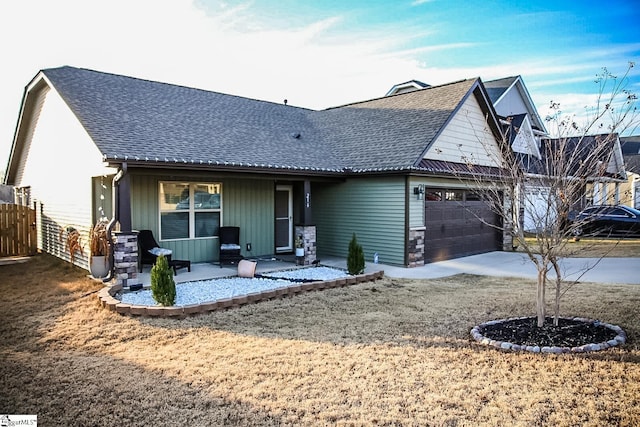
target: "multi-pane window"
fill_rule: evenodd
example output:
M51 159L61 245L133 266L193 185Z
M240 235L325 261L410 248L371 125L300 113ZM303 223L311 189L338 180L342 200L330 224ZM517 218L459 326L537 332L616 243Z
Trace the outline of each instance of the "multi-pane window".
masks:
M208 238L218 236L218 232L221 221L221 183L195 183L173 182L161 182L159 198L160 202L160 240L168 240L202 238Z
M15 203L19 205L28 206L30 206L31 202L31 188L29 187L17 187L19 188L15 188Z

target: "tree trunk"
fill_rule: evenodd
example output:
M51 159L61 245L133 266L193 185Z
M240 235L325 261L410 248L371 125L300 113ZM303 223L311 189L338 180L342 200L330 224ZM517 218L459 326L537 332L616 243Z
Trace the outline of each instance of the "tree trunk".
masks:
M557 327L559 322L560 301L561 295L561 286L562 278L559 265L556 261L552 261L553 268L556 274L555 289L554 314L553 324Z
M538 268L537 285L537 297L536 301L537 317L537 326L540 327L544 326L545 317L546 313L545 300L546 274L546 269L542 268Z

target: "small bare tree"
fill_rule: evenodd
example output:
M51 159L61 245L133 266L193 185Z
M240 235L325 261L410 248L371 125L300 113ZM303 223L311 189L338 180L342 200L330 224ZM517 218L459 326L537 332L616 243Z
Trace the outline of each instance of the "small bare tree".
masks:
M536 309L538 327L544 326L547 309L545 301L547 284L554 283L554 326L558 324L561 297L571 285L576 283L593 265L581 271L578 278L566 283L560 260L572 251L566 245L589 225L588 218L576 218L572 215L586 204L585 189L596 182L603 186L623 180L617 174L624 171L621 158L612 158L619 134L630 127L637 127L636 96L624 88L634 64L630 63L624 75L620 80L605 69L597 77L599 93L595 107L589 110L585 125L580 125L575 117L567 117L562 114L559 104L551 102L553 114L545 119L553 128L553 137L536 140L531 134L528 140L535 141L536 147L514 150L515 137L522 131L510 117L503 121L504 131L500 143L500 150L495 151L495 142L482 139L487 129L476 132L494 166L491 181L486 178L486 167L481 174L472 153L461 152L461 162L466 165L465 174L460 173L460 168L451 168L451 172L472 187L485 189L481 196L500 219L501 225L484 223L498 228L525 253L537 269ZM556 274L554 279L549 278L550 271Z

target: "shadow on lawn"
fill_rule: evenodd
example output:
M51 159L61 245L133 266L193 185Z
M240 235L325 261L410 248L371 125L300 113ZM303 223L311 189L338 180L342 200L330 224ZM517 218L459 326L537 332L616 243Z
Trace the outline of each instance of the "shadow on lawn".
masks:
M157 371L147 369L111 356L68 352L44 352L28 355L4 350L0 367L0 376L3 380L0 395L1 408L4 413L25 414L37 414L42 425L131 425L135 426L174 425L282 425L282 420L251 405L210 394L205 389L209 384L188 384Z

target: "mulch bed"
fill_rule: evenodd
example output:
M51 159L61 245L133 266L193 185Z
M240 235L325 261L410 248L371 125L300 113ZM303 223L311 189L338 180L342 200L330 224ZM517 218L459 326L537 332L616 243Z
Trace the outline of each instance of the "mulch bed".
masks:
M617 332L596 322L585 322L580 320L560 318L558 326L553 326L553 318L546 318L543 327L537 327L537 318L510 319L499 323L484 326L481 331L482 335L493 340L512 343L524 346L534 346L577 347L593 343L600 343L615 339Z

